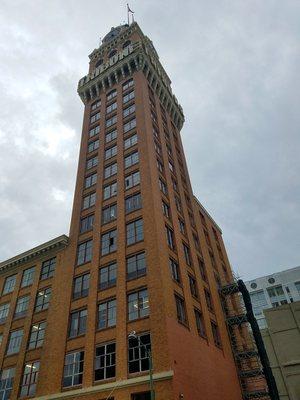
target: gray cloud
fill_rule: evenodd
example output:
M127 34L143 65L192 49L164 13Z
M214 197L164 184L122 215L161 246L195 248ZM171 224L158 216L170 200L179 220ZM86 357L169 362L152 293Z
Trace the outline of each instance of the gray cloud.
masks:
M194 192L222 227L230 259L235 270L246 279L299 264L299 223L300 193L298 176L300 141L299 137L300 119L298 109L300 88L299 29L300 4L296 1L275 2L270 0L237 2L175 1L135 1L130 2L141 28L153 41L162 62L173 82L173 90L184 108L186 121L182 134ZM87 71L89 54L111 27L127 20L123 2L115 0L59 1L20 1L2 1L0 13L1 90L0 107L0 202L0 259L5 259L64 232L68 231L77 164L83 107L76 93L77 82Z

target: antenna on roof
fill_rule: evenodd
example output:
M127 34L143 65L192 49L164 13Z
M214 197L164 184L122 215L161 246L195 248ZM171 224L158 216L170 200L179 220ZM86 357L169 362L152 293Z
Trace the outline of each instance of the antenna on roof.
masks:
M127 2L127 17L128 25L130 25L130 13L132 18L131 23L135 22L134 21L134 11L131 10Z
M99 38L99 47L100 47L102 42L102 38L100 36Z

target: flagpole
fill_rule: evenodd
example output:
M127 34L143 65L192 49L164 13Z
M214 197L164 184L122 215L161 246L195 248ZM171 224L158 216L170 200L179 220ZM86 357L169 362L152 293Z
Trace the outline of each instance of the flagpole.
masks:
M128 26L129 24L129 7L127 2L127 16Z

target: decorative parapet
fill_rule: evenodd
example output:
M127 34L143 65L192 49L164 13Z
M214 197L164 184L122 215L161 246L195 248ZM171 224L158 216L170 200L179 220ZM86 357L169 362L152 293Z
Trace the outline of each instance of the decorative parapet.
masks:
M139 70L143 72L152 88L159 98L166 110L170 115L175 126L180 130L184 122L184 116L182 108L175 96L172 92L170 84L171 82L160 62L151 41L141 31L137 23L132 23L125 31L121 31L120 35L109 46L113 45L117 45L120 40L124 40L124 35L137 29L141 38L142 39L130 45L112 57L105 63L96 68L90 73L80 79L78 86L78 93L84 104L94 99L98 98L101 92L105 92L122 79ZM103 52L103 45L98 49L94 50L90 57L91 59L98 58ZM104 45L105 49L108 45Z
M38 246L32 249L27 251L7 260L0 263L0 274L6 272L10 269L34 259L54 249L58 251L66 247L69 243L69 239L66 235L62 235Z

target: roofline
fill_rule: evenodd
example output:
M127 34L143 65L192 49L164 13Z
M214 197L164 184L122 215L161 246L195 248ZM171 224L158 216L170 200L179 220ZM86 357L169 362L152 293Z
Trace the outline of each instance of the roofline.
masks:
M273 275L285 273L289 273L296 270L300 269L300 266L295 266L297 267L293 267L289 268L279 271L274 272L269 274L257 277L250 280L245 281L245 284L249 284L253 282L254 281L265 278L275 276Z
M27 262L32 259L55 248L60 249L64 248L68 245L69 241L69 237L63 234L63 235L57 237L51 240L29 250L7 260L0 263L0 274L7 270L20 264Z
M215 221L212 217L200 202L196 197L194 194L193 197L195 201L201 209L205 214L211 221L220 232L221 234L223 233L221 228L220 227Z

